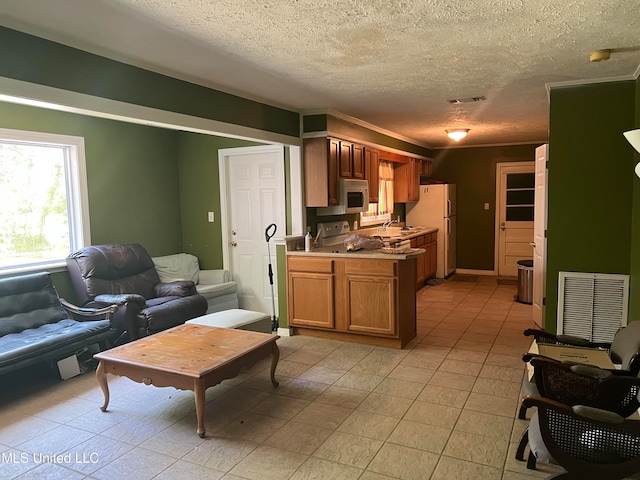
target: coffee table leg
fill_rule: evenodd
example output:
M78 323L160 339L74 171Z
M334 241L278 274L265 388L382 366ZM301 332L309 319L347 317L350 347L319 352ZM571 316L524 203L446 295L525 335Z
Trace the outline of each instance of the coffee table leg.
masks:
M280 355L279 348L274 340L273 345L272 354L271 377L271 381L275 388L276 387L280 384L279 383L275 378L275 372L279 358Z
M195 381L194 388L194 392L196 408L197 424L197 433L201 439L205 437L204 415L205 403L205 389L203 388L203 384L199 381Z
M108 406L110 398L108 386L106 376L104 364L102 360L101 359L96 370L96 377L104 396L104 404L100 407L101 411L105 412Z

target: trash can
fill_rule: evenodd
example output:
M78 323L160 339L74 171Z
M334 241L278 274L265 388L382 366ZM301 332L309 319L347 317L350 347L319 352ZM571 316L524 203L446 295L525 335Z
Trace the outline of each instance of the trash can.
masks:
M532 304L533 296L533 260L521 260L517 262L518 268L518 288L516 301L527 304Z

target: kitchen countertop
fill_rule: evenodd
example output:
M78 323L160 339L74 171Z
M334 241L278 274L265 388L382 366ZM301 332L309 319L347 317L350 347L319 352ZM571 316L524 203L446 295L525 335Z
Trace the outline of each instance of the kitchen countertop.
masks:
M346 247L342 244L337 245L316 247L309 252L302 250L288 250L287 255L294 256L327 257L343 256L353 258L391 260L404 260L418 257L423 255L427 252L422 248L412 249L398 253L384 253L381 249L373 250L360 250L347 252ZM408 240L423 235L435 232L439 229L432 227L427 227L405 235L394 237L390 241L399 241ZM350 232L351 233L367 233L367 229L363 229Z

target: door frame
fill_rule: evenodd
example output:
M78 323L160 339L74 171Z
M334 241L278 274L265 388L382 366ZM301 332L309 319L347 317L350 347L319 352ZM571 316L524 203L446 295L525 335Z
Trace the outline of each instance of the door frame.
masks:
M231 271L232 276L230 257L229 213L231 200L230 197L231 194L228 183L228 157L233 154L242 153L249 154L258 152L271 153L281 153L284 175L284 194L286 200L287 181L287 177L285 155L285 149L283 145L277 144L268 145L263 145L248 147L241 147L222 149L218 150L219 174L220 207L221 217L220 222L221 228L223 268ZM278 242L282 242L287 232L278 231L272 240L274 245ZM300 219L300 215L292 215L291 220L297 224L301 224ZM290 209L284 204L285 225L287 222L287 216ZM275 269L275 246L272 246L273 261ZM302 231L301 225L295 228L299 228L298 232ZM291 204L295 204L292 194ZM299 168L300 162L292 162L296 163ZM289 175L292 179L295 177ZM296 217L299 219L295 222Z
M503 207L501 200L502 180L503 169L510 167L516 167L532 169L532 172L535 173L535 160L530 161L512 162L502 162L496 163L496 177L495 190L496 196L494 222L494 272L497 277L499 272L500 222L500 212Z

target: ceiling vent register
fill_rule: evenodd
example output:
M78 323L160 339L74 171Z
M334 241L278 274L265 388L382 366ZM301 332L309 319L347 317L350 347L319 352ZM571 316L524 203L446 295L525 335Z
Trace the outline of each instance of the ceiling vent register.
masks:
M456 99L452 99L448 100L448 103L452 104L471 103L476 102L480 102L486 100L486 97L482 96L477 96L475 97L471 97Z

